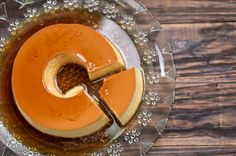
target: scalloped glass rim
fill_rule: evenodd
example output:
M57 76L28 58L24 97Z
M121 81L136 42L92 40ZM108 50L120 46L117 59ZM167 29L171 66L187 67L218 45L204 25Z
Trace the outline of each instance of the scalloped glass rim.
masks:
M3 21L0 25L0 31L2 34L0 37L0 55L4 51L4 47L7 43L7 38L14 36L15 31L17 31L20 25L20 22L30 20L37 15L37 11L41 9L45 11L52 11L61 7L66 7L70 9L78 7L83 7L87 9L91 12L99 10L103 16L111 19L120 25L128 34L135 44L140 56L144 70L146 82L149 86L145 90L145 94L143 100L142 105L133 122L121 136L101 151L91 154L100 156L105 155L124 154L128 149L133 148L128 154L139 155L145 155L152 146L161 135L168 120L168 116L173 104L175 92L174 92L176 72L172 54L172 49L163 31L162 27L158 21L148 10L142 2L135 0L62 0L58 1L54 0L16 0L9 2L9 0L0 4L0 20ZM0 140L11 149L19 155L41 155L39 153L32 151L27 147L23 145L13 136L9 132L5 127L2 120L0 123ZM7 9L6 3L13 4L18 6L20 12L26 12L20 17L13 17L14 21L10 18L12 10ZM9 34L5 33L7 28ZM155 137L149 134L155 134ZM118 13L115 9L119 9ZM9 25L5 26L7 22ZM100 4L104 4L101 7ZM22 20L17 20L19 18Z

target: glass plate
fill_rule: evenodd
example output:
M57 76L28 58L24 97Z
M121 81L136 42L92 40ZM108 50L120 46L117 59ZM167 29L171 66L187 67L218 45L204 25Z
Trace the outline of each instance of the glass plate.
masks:
M17 35L18 32L24 30L28 23L34 24L35 20L43 15L56 18L63 11L74 17L75 24L82 21L75 21L78 14L72 14L76 10L83 10L79 14L84 15L84 23L102 34L112 42L121 52L126 63L127 68L135 66L143 70L145 77L145 92L142 101L141 107L132 121L122 134L118 134L104 147L92 153L88 152L79 152L75 153L70 147L79 147L79 145L75 145L73 141L55 141L49 137L46 140L36 136L36 132L25 126L27 123L18 122L14 121L21 117L11 112L11 108L7 108L3 107L3 100L10 90L4 90L7 92L0 92L0 105L1 109L0 114L0 139L7 147L1 146L3 150L2 155L13 155L13 151L19 155L86 155L99 156L108 155L113 156L126 155L145 155L156 141L161 135L168 120L168 116L174 100L175 74L176 76L172 54L172 50L169 43L166 38L162 28L156 17L153 16L142 3L135 0L41 0L6 0L0 4L0 57L8 57L5 51L11 39L22 41L23 39ZM10 60L8 68L1 66L0 85L0 90L3 86L2 81L6 78L4 75L11 67L12 63ZM41 146L48 146L47 154L39 150ZM22 140L26 136L31 139L30 143L25 144ZM99 17L99 20L93 19L94 16ZM11 125L11 130L5 125ZM7 116L10 112L12 117ZM60 17L56 22L60 22Z

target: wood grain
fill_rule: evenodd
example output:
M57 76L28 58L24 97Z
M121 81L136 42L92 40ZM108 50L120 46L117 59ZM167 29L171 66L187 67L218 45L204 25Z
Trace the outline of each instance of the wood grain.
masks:
M156 15L162 24L171 23L185 23L183 24L190 23L198 23L227 22L235 22L236 20L236 1L234 0L141 0L149 9L154 15Z
M227 0L223 1L217 0L147 0L143 0L144 4L156 15L162 24L170 41L174 51L174 56L177 72L176 95L175 105L170 115L169 122L161 139L158 140L155 145L149 153L151 155L218 155L232 156L236 154L236 122L235 118L236 110L236 34L236 0Z
M161 147L163 148L155 147L150 153L149 151L149 155L156 155L160 156L164 155L173 156L179 155L177 156L186 156L184 155L191 156L236 156L236 151L235 146L226 146L228 147L222 146L198 146L194 148L192 147L186 146L182 146L180 147L174 147L176 148L168 147Z

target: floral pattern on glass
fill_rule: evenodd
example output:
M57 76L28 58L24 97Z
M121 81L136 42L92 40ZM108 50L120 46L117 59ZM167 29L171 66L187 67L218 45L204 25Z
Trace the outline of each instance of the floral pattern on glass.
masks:
M136 32L133 34L134 40L135 43L142 46L146 44L147 42L148 44L149 39L147 38L148 34L147 32L143 31L138 31L140 32Z
M54 12L57 8L58 10L57 4L57 0L47 0L46 3L43 4L44 11L47 12Z
M91 156L103 156L103 154L102 153L94 152L96 153L92 153Z
M155 72L150 70L148 73L147 75L146 73L146 79L147 83L152 85L153 84L158 84L159 82L159 76L160 78L159 74L155 73Z
M139 141L139 136L142 134L140 132L135 129L131 130L125 133L124 140L128 142L129 144L138 143Z
M119 11L120 10L116 7L115 3L105 3L104 7L102 11L103 15L104 13L106 17L112 19L113 19L117 18Z
M152 118L152 113L147 111L145 111L141 112L138 116L138 123L145 127L146 126L152 121L151 116Z
M67 8L72 9L80 7L79 6L78 2L79 4L79 0L64 0L64 7Z
M157 63L158 59L158 53L155 51L151 49L145 49L144 52L144 54L142 58L143 63L147 65L154 65L152 64Z
M6 42L6 38L4 37L0 37L0 52L2 52L5 47Z
M149 106L156 106L158 103L160 99L159 95L158 97L158 92L156 91L147 91L144 97L145 104Z
M119 23L124 30L128 30L128 31L132 30L134 25L135 25L135 21L133 16L125 15L123 15L119 21L118 23Z
M18 20L16 20L11 22L10 21L9 26L7 30L13 34L14 35L16 31L17 31L20 26L20 21Z
M92 12L100 10L99 9L100 1L98 0L85 0L84 3L83 7L86 9L88 9L89 12Z
M120 156L121 154L124 150L121 146L121 143L118 142L117 144L116 142L110 145L106 148L106 151L109 156Z
M24 17L28 20L26 21L31 21L32 18L36 16L37 16L37 8L27 8L26 10L26 14L25 12Z

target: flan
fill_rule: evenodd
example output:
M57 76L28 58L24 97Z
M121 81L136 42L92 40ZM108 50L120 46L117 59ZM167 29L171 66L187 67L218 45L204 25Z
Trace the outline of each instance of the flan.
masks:
M119 72L121 73L116 74L104 79L104 83L99 92L101 97L106 103L112 112L114 113L116 117L119 121L122 126L125 126L132 118L137 111L139 107L141 100L143 92L144 87L142 74L140 70L136 68L132 68L125 71Z
M78 86L73 89L64 95L59 91L55 83L55 77L60 67L68 63L78 63L87 69L90 79L93 80L114 71L122 69L124 65L121 55L105 38L89 27L78 24L56 24L44 28L32 35L23 45L18 52L14 62L12 74L12 88L16 104L24 118L34 127L40 131L47 134L62 137L79 137L89 135L101 129L111 121L103 112L98 105L98 104L85 90L82 86Z
M114 114L122 126L127 125L137 111L141 102L144 84L143 80L142 73L139 69L135 68L124 70L125 65L120 53L109 41L94 30L86 26L78 24L56 24L44 28L32 35L23 45L18 52L13 65L12 76L12 89L16 104L20 112L27 122L40 131L47 134L60 137L69 138L81 137L90 135L102 129L107 125L112 122L110 114ZM107 114L97 100L87 92L86 86L81 84L73 88L64 94L57 86L56 78L59 71L63 66L73 63L83 66L87 71L90 80L93 81L99 78L103 78L103 85L98 92L108 108L112 113ZM119 73L108 76L106 75L115 72Z

